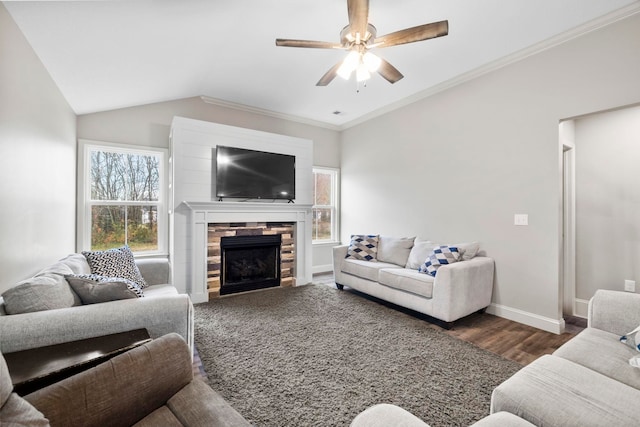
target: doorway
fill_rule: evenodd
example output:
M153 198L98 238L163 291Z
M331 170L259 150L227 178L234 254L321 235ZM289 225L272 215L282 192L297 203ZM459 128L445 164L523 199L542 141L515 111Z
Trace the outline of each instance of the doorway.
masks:
M559 123L559 139L561 158L561 191L561 229L560 244L561 252L559 298L559 311L562 318L566 320L575 316L576 274L575 267L576 247L575 224L575 208L576 204L575 195L575 125L573 120L566 120Z

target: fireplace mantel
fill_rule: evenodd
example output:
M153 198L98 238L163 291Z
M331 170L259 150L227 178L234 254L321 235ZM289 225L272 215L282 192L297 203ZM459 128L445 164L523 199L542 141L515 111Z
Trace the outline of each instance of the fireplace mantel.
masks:
M247 223L258 222L287 222L294 223L296 227L295 237L296 253L295 271L297 284L305 284L310 283L312 274L311 259L312 224L311 219L312 206L308 205L289 203L263 202L210 202L184 201L180 204L188 209L191 241L191 255L189 265L191 281L188 291L193 303L206 302L209 298L207 287L207 224L243 222Z

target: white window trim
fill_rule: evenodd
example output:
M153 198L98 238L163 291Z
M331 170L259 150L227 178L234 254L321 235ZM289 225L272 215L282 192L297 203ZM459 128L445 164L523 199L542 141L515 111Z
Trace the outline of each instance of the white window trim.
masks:
M163 148L114 143L110 142L78 139L77 200L77 209L76 220L77 224L76 251L91 250L91 225L89 220L91 212L91 198L90 173L89 150L97 148L104 148L123 153L133 153L148 152L161 154L161 169L159 178L158 211L158 249L155 251L135 252L136 257L168 255L168 231L169 225L168 200L169 151ZM116 202L106 202L100 204L128 205L128 201Z
M330 172L334 174L335 178L333 184L333 196L334 200L332 218L334 219L332 227L332 231L333 239L319 240L312 239L312 245L334 245L340 242L340 208L339 204L340 200L340 169L329 167L313 166L312 171L313 173L317 172ZM321 207L325 206L328 207L332 207L327 205L317 205ZM313 208L317 207L314 203Z

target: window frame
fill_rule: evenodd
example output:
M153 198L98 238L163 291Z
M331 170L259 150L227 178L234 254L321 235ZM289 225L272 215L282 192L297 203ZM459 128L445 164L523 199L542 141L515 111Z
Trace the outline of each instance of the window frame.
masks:
M318 208L331 209L332 226L331 227L331 239L315 239L315 237L312 233L312 245L334 244L339 242L340 221L339 214L339 204L340 196L339 191L340 169L329 167L312 166L313 180L313 195L312 216L314 209ZM315 174L317 173L331 174L332 178L332 185L331 192L332 204L328 205L315 205Z
M110 142L78 139L77 200L77 233L76 244L78 252L91 250L91 209L93 205L130 206L148 205L157 206L158 249L150 251L137 251L133 253L137 257L168 255L168 231L169 227L168 204L169 199L168 195L169 151L165 148L114 143ZM160 156L158 200L141 202L133 201L104 201L91 199L91 160L90 153L96 150L107 151L126 154L149 155Z

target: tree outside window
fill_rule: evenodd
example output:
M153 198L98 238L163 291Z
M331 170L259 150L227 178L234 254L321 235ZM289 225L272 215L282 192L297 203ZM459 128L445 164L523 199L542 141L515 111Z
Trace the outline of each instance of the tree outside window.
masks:
M337 194L337 170L325 168L313 168L314 184L314 203L312 211L313 219L312 223L313 237L313 242L331 241L335 241L337 236L337 210L336 206Z
M85 164L87 168L88 191L86 215L85 219L91 250L103 250L128 245L133 252L159 252L162 246L160 236L163 206L162 181L164 153L156 151L120 149L103 146L91 146L86 152Z

